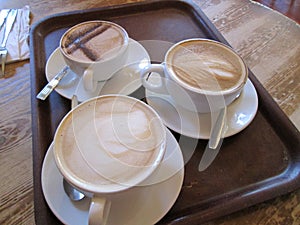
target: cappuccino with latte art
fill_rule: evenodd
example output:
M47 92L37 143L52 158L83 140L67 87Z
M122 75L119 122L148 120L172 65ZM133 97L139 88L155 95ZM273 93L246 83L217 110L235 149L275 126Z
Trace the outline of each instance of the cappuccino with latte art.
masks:
M166 145L166 139L165 128L161 120L154 110L144 103L139 100L130 97L119 95L108 95L95 98L82 103L68 114L65 117L58 128L54 139L55 143L54 149L56 162L61 172L68 181L80 189L95 193L109 193L123 190L133 186L137 185L146 178L154 171L161 161L163 157Z
M216 43L195 41L191 41L185 42L177 46L170 51L167 57L167 65L177 78L188 85L195 88L207 91L222 91L230 89L234 87L238 84L244 81L244 77L242 76L243 70L240 59L234 55L226 47Z
M183 107L188 110L203 113L208 113L219 110L227 106L235 100L240 94L248 78L248 69L240 56L229 47L222 43L213 40L197 38L180 41L174 45L167 51L163 64L152 64L141 71L141 77L143 86L151 92L170 95L175 104ZM155 76L159 75L161 78L161 82L151 84L148 74L152 72Z

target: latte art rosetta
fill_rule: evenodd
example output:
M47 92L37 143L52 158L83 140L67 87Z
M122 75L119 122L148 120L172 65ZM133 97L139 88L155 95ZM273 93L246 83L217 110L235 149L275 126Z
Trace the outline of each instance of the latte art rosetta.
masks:
M242 70L239 62L236 56L233 56L232 53L228 53L225 49L220 51L220 48L217 48L212 44L191 41L178 46L171 51L168 57L168 65L173 71L177 78L190 86L204 90L211 91L220 91L229 89L235 86L241 78Z
M116 185L117 189L119 184L126 184L134 183L138 180L142 179L148 172L151 167L157 165L158 161L162 159L162 152L165 148L165 130L161 121L155 113L151 111L142 103L123 97L113 97L107 96L81 105L64 119L64 126L60 128L59 142L57 151L61 155L60 160L74 177L76 177L92 185L102 185L101 188L106 189L110 185Z
M156 157L157 152L156 151L157 147L163 142L162 137L160 132L156 128L159 124L156 118L148 112L143 110L139 104L133 105L127 102L115 100L117 101L111 101L103 102L99 111L99 118L96 122L95 120L97 132L100 142L102 148L116 159L131 166L147 166L151 165Z

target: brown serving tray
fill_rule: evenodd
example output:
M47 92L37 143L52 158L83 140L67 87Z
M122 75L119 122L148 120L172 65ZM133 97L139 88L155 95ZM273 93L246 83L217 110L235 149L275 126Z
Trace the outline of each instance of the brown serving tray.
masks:
M241 132L224 140L221 151L211 166L203 172L198 172L197 167L203 153L207 141L199 139L196 151L185 167L185 177L182 190L175 204L159 224L197 224L239 210L297 189L300 185L300 137L299 132L292 124L251 72L249 76L258 93L259 101L259 108L256 116L251 125ZM60 224L48 207L43 197L41 185L41 171L43 159L59 122L70 109L70 100L64 98L55 92L45 101L37 100L35 96L46 83L45 70L45 65L49 56L58 46L60 37L66 29L79 22L96 19L109 20L121 24L128 32L130 37L136 40L162 40L174 43L186 38L197 37L203 37L220 41L228 44L199 8L182 1L152 1L111 7L70 12L51 16L44 19L32 27L30 40L32 95L33 158L34 184L35 215L37 224ZM133 94L138 96L138 92Z

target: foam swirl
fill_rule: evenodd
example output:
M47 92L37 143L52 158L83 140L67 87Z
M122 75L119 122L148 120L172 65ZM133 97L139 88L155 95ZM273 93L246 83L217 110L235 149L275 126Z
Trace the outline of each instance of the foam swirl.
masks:
M241 80L242 71L241 64L237 56L233 54L223 47L220 48L218 45L207 42L197 41L189 41L178 46L171 51L168 56L168 65L174 72L179 79L190 86L204 90L211 91L217 91L231 89Z

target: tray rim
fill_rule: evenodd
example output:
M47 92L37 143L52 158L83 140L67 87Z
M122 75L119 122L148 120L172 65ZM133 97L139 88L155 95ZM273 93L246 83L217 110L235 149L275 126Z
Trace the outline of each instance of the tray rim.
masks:
M250 70L249 77L256 89L259 97L259 103L263 102L268 104L259 104L260 110L265 110L269 116L267 118L270 124L280 121L280 124L272 127L281 139L291 138L291 134L294 139L293 143L287 143L292 150L290 152L292 160L290 160L287 168L281 173L274 177L263 181L259 184L255 183L249 187L241 188L240 190L215 196L214 198L206 199L207 203L213 203L215 207L196 212L195 209L192 214L184 215L176 219L176 224L186 223L185 219L190 223L204 221L222 216L256 204L295 190L300 187L300 156L297 147L300 148L300 138L299 131L284 113L278 105ZM40 43L35 39L39 28L44 24L63 17L71 17L79 14L94 13L99 11L108 13L112 10L117 10L122 11L134 7L147 7L151 5L168 7L173 5L181 4L193 10L194 16L201 18L215 36L222 42L229 45L225 39L201 10L198 6L191 2L184 0L172 0L162 1L156 0L154 1L146 1L119 5L109 6L84 10L78 10L60 13L48 16L33 24L30 34L30 43L35 43L30 45L30 53L32 57L30 61L31 81L31 100L32 118L33 168L37 167L41 168L42 164L42 160L35 153L39 148L38 140L40 127L37 120L39 108L43 106L35 97L38 91L36 84L36 74L40 71L44 73L43 68L37 68L36 60L37 50ZM37 179L34 171L34 188L39 187L40 180ZM215 217L211 214L215 211L223 212L226 205L226 213L220 213ZM262 184L265 188L256 193L257 187ZM289 132L282 131L280 128L282 125L287 128ZM39 196L35 197L34 203L37 203ZM47 139L47 137L39 137L43 139ZM37 60L46 61L40 58ZM203 200L204 207L206 203ZM275 109L271 113L271 109ZM226 204L223 203L226 199Z

